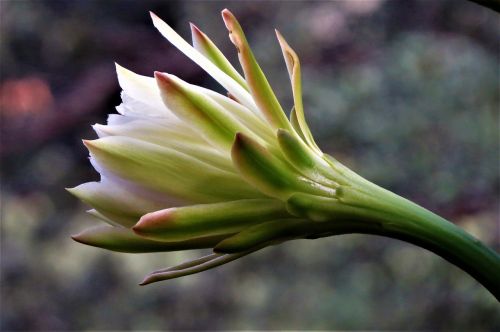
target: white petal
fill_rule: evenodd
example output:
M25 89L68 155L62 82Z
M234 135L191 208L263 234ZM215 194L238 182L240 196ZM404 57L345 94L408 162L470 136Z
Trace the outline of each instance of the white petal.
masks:
M259 137L269 144L275 141L276 137L270 126L259 116L252 112L246 107L235 101L223 95L211 90L194 85L189 85L192 87L208 96L222 107L235 118Z
M150 12L154 25L164 37L188 57L203 69L228 91L238 99L241 103L260 116L260 113L251 95L233 79L222 71L207 58L194 48L179 35L166 23L154 14Z
M123 103L116 108L118 112L125 115L149 116L172 117L174 116L163 103L161 99L157 85L154 79L155 78L139 75L115 63L119 83L123 91L121 95Z
M92 163L102 176L115 180L120 179L155 192L160 192L172 197L197 202L215 202L230 199L253 198L263 197L260 193L251 187L236 174L224 171L199 160L195 157L176 150L128 137L118 136L109 136L92 141L84 141L90 152Z
M115 223L128 227L133 226L138 220L144 214L171 206L177 203L169 201L168 197L153 194L142 189L127 185L123 182L116 181L103 177L100 182L88 182L68 190Z
M139 117L166 118L170 120L170 121L179 122L177 118L167 107L163 105L162 107L153 106L140 100L134 98L129 95L126 91L122 91L121 96L122 100L122 104L116 107L117 112L123 115L128 116Z
M109 114L107 120L107 124L110 125L119 125L128 123L136 120L141 119L141 117L127 116L121 115L123 114Z
M103 125L97 124L92 126L100 138L108 136L124 136L138 139L147 142L170 148L191 156L210 165L218 168L227 172L235 172L232 162L228 154L223 154L211 146L190 128L182 123L177 126L167 126L147 120L137 120L119 125Z

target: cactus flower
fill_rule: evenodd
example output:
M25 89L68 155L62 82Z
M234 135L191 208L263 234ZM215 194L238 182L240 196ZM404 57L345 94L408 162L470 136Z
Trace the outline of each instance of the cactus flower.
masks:
M221 12L231 41L237 50L243 77L231 64L211 40L195 26L191 25L193 46L189 44L161 19L151 13L154 25L165 38L214 78L227 92L227 96L186 82L172 74L155 72L153 77L145 77L116 65L118 80L122 90L122 103L117 108L118 114L110 114L106 125L94 125L98 140L83 140L90 153L90 161L101 177L100 182L85 183L68 190L92 208L89 213L109 224L89 229L72 237L78 242L119 252L140 253L211 248L213 253L195 260L149 274L141 285L187 275L210 269L271 245L294 239L308 239L348 233L376 234L404 240L435 252L468 272L498 296L499 292L500 259L496 253L451 223L417 205L366 180L321 151L315 142L305 119L301 93L301 75L299 59L280 33L276 33L290 77L294 106L288 118L250 49L240 24L227 9Z

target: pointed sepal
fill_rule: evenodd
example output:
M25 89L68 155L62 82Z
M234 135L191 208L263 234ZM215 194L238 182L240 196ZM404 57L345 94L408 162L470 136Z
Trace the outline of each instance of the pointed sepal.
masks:
M248 88L245 80L237 71L207 35L200 30L197 26L190 22L192 37L193 47L201 53L213 63L221 70L233 79L245 89L248 90Z
M334 180L335 176L332 171L327 162L316 154L295 132L291 132L284 129L278 129L277 133L277 137L280 148L287 160L299 171L310 179L329 187L334 188L338 186L338 183Z
M232 159L235 166L246 181L267 195L283 200L287 199L295 192L308 192L328 196L334 194L334 190L313 182L297 173L293 167L279 159L272 154L265 148L249 137L239 132L236 136L231 152Z
M304 236L304 231L307 231L307 225L311 223L306 220L300 219L283 219L281 220L275 220L256 225L248 228L222 241L214 247L214 252L221 253L234 253L243 252L255 247L263 245L270 245L279 243L290 239L299 238Z
M275 30L287 67L292 87L295 114L298 125L306 143L317 153L321 156L321 151L317 146L310 130L306 122L304 113L302 97L301 76L300 62L296 53L289 45L278 30Z
M87 229L78 234L72 236L72 239L80 243L113 251L128 253L138 253L159 252L185 250L208 248L212 247L225 238L224 236L205 237L191 240L181 241L162 242L143 238L135 234L129 229L121 227L115 227L104 225Z
M222 12L222 16L229 33L229 37L231 41L237 49L240 62L244 72L246 81L253 97L255 102L270 124L276 128L282 128L289 129L290 125L279 102L263 72L257 62L249 46L243 31L239 23L234 16L229 10L225 9Z
M223 107L208 96L173 75L157 72L155 72L155 77L159 86L162 98L165 104L175 114L186 122L192 124L198 128L200 132L206 137L208 142L212 143L223 151L227 151L232 143L235 133L241 131L252 133L248 129Z
M230 262L240 258L263 248L257 247L245 252L233 254L211 254L192 261L186 262L170 268L160 270L150 273L139 285L145 285L160 281L172 279L198 273L211 269Z
M257 112L258 111L252 96L239 84L232 78L221 70L207 58L188 43L179 35L165 22L158 17L154 13L150 12L151 17L154 25L163 36L190 59L197 64L204 70L228 91L236 97L244 105L253 111Z
M280 201L271 199L251 199L244 200L207 204L203 204L172 208L153 212L142 216L138 223L133 227L134 232L142 236L153 239L164 240L183 240L202 236L228 234L235 233L253 225L278 218L284 218L289 216L284 204Z

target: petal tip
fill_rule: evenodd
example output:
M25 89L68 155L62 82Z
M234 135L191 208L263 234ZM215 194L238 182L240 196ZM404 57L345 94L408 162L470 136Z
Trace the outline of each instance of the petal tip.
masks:
M117 62L114 62L116 70L119 71L126 70L126 68L121 65Z
M148 276L147 276L137 285L142 286L144 286L150 284L152 282L150 277Z
M94 144L92 140L82 139L82 143L86 146L85 147L89 148L94 146Z
M201 34L201 30L194 24L195 23L189 22L190 27L193 34L194 33Z
M161 72L155 71L154 76L158 85L160 89L160 90L167 91L172 91L172 89L179 86L179 83L175 80L175 76L173 75Z
M73 241L83 244L88 244L83 235L84 235L85 231L83 231L81 232L70 236Z
M223 22L224 20L227 29L232 30L234 26L234 24L236 20L233 14L226 8L227 9L222 10L221 15L222 13Z
M156 80L164 81L168 81L168 82L172 81L171 77L172 75L162 72L158 71L154 71L154 76Z
M282 47L287 44L283 36L280 32L279 30L275 29L275 33L279 43L281 47Z
M150 17L151 17L153 21L160 20L160 19L154 12L150 11L149 10Z
M142 216L136 224L131 228L135 233L139 235L144 235L153 233L160 228L164 227L166 223L172 220L172 209L167 209L148 213Z

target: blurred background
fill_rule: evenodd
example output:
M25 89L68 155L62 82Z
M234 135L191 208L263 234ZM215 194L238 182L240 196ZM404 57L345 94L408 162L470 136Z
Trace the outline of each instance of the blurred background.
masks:
M233 61L236 57L219 13L226 6L238 17L261 64L285 109L291 109L292 101L286 68L272 28L278 28L302 59L306 114L320 147L367 178L446 217L500 251L499 200L499 46L500 22L497 13L467 1L381 1L179 1L0 1L0 6L1 214L1 330L174 330L395 329L500 330L500 307L494 298L471 277L433 254L404 242L366 235L347 235L313 241L296 241L264 250L225 266L201 274L139 288L137 284L147 272L201 255L203 251L136 255L113 253L77 244L69 236L98 222L84 212L87 208L63 189L99 178L90 165L80 138L95 138L90 125L103 122L120 102L113 61L142 74L151 76L154 70L171 72L188 81L222 91L218 85L160 36L150 21L148 10L154 11L190 41L189 20L199 25Z

